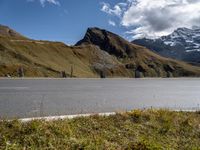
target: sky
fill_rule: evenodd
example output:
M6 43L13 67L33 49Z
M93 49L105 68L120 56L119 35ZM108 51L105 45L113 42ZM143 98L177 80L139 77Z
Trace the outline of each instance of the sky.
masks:
M83 37L88 27L97 27L105 29L120 35L128 40L133 40L133 39L146 37L151 38L155 38L169 34L179 27L193 28L195 26L200 26L200 0L0 0L0 24L9 26L20 33L30 38L42 40L61 41L70 44L74 44Z

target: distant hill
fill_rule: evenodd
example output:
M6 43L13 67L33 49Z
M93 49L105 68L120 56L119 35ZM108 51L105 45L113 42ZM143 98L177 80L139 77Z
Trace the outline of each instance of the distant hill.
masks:
M162 57L143 47L130 43L117 35L108 31L97 28L89 28L86 33L84 38L74 46L68 46L60 42L56 42L32 40L25 37L13 30L5 26L1 26L0 33L0 76L10 75L13 76L17 76L17 70L22 67L26 77L60 77L61 71L65 71L67 76L73 75L73 77L99 77L103 74L107 77L168 77L191 76L200 76L200 68L178 61Z
M26 37L21 35L21 34L17 32L12 29L11 29L7 26L0 25L0 36L4 36L12 38L21 39L26 39Z
M164 36L160 38L152 40L153 39L145 39L147 38L142 39L138 39L133 41L132 43L142 45L140 46L144 46L161 55L165 57L168 57L184 61L195 64L200 64L200 28L198 27L196 27L192 29L184 28L179 28L176 30L171 34L167 36Z

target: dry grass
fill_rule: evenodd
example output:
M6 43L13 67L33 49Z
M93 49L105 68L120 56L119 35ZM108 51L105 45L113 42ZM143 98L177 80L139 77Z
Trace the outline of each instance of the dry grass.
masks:
M13 40L8 38L0 37L0 76L4 76L9 73L12 77L17 75L17 70L20 66L24 67L25 71L25 75L29 77L60 77L60 72L65 71L69 76L71 72L71 66L73 69L74 77L99 77L98 72L94 71L93 65L98 64L104 63L104 61L119 68L115 71L111 74L110 72L110 76L130 76L129 72L125 70L125 66L120 68L121 65L114 57L107 54L108 57L105 58L101 55L106 55L106 52L101 51L100 49L95 46L90 45L81 47L71 47L59 42L37 41L28 40L24 41L11 41Z
M90 77L94 78L99 77L102 71L106 73L106 77L135 77L138 70L141 74L140 77L174 77L191 76L193 77L200 76L200 67L195 67L182 62L164 58L143 47L132 44L118 36L112 33L108 32L108 40L102 39L102 30L92 35L91 39L101 37L94 46L95 43L83 44L80 46L68 46L61 42L39 41L28 39L5 36L0 36L0 76L4 76L8 74L14 77L17 76L17 69L22 66L24 68L26 77L61 77L60 72L64 70L69 77L73 66L73 77ZM98 42L107 47L102 47L106 49L100 49L101 45L98 45ZM117 53L125 55L125 57L118 57ZM101 43L105 41L110 43ZM130 68L126 66L131 66Z

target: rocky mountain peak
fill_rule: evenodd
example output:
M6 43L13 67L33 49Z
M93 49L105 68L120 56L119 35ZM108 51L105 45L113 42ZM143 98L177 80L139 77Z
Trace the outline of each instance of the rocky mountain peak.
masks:
M106 31L98 28L96 27L92 28L88 28L83 39L76 43L78 44L75 45L89 44L93 44L97 45L101 43L100 42L104 41L104 40L106 37Z
M77 42L76 46L86 44L92 44L100 47L100 49L105 51L112 55L114 55L121 58L129 56L133 56L133 44L130 43L121 37L113 33L106 30L95 27L93 28L88 28L86 33L83 39L78 42Z

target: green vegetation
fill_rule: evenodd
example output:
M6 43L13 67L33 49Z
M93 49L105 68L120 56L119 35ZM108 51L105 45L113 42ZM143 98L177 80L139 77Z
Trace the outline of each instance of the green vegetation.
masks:
M200 150L200 112L174 112L166 110L135 110L127 113L120 113L110 116L101 116L93 115L95 116L75 118L70 120L45 121L39 120L23 123L17 120L9 122L10 121L4 121L0 122L0 149L101 149L119 150L122 149L151 150L162 149L195 150Z

